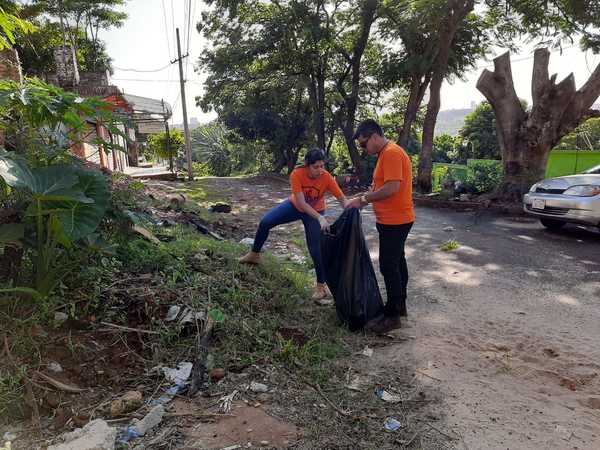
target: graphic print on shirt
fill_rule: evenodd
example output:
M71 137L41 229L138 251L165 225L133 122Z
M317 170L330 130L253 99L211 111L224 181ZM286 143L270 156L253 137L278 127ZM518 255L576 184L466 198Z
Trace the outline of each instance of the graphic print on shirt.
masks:
M319 189L313 186L306 186L302 185L302 191L304 195L306 203L310 205L313 209L318 202L321 196L320 191Z

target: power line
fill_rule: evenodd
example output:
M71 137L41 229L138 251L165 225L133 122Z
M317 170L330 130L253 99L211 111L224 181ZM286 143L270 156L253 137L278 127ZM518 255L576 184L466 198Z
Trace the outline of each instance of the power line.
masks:
M165 27L165 31L168 49L169 57L169 61L171 58L170 39L168 27L167 23L166 10L164 2L164 0L162 0L162 6L164 22Z
M113 66L116 70L128 72L149 73L158 72L162 71L170 67L171 63L168 64L158 69L150 69L146 70L142 69L122 68L117 67Z

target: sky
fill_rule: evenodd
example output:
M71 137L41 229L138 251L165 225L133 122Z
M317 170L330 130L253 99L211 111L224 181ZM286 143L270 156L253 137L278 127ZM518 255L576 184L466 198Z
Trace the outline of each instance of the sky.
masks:
M180 28L182 54L189 53L189 57L184 59L188 119L195 118L201 122L208 122L217 116L213 113L205 113L196 105L195 98L202 94L205 74L194 70L205 43L195 27L204 6L202 0L191 0L190 16L192 24L188 48L186 4L189 0L129 0L124 10L130 16L122 28L104 31L101 36L106 43L108 54L112 57L115 71L111 82L130 94L165 100L173 106L173 123L182 123L182 108L177 64L170 64L176 57L175 28ZM477 67L464 75L463 80L456 80L451 84L446 82L442 89L441 110L467 108L485 99L474 86L483 68L494 69L491 60L481 60ZM576 47L563 49L562 55L558 50L552 52L550 63L550 73L558 73L558 82L573 72L577 87L581 86L600 62L600 55L582 52ZM512 55L512 67L515 86L518 95L530 103L531 77L534 45L524 45L519 54ZM496 55L503 53L503 49L497 49ZM151 72L142 71L163 69Z

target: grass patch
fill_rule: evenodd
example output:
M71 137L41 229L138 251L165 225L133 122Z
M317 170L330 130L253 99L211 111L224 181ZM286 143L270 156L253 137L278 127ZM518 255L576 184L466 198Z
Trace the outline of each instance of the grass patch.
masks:
M460 248L460 244L457 240L452 239L445 242L445 243L440 246L440 250L447 252L453 251L459 248Z

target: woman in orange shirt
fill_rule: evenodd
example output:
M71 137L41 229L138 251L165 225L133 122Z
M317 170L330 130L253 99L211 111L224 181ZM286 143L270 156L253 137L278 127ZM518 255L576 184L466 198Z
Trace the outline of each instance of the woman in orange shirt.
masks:
M324 215L325 211L325 194L329 192L336 197L343 207L346 207L347 200L332 175L325 170L326 155L322 149L313 149L306 153L304 166L295 169L290 176L292 195L286 200L267 213L262 219L257 230L252 250L240 259L241 263L256 264L260 263L260 253L271 229L279 225L301 220L304 226L307 245L314 263L317 279L313 299L318 300L325 298L328 294L325 284L325 278L320 247L320 232L330 226Z

